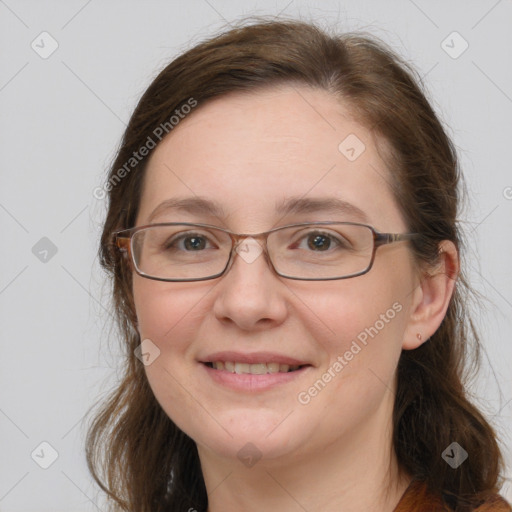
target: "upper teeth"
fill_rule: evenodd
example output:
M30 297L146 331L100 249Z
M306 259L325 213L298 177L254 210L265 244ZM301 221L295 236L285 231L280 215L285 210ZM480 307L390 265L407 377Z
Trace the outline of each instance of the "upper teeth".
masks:
M261 374L283 372L293 371L299 369L300 365L293 365L274 363L262 363L250 364L246 363L217 361L212 363L214 369L221 370L225 370L232 373L243 374Z

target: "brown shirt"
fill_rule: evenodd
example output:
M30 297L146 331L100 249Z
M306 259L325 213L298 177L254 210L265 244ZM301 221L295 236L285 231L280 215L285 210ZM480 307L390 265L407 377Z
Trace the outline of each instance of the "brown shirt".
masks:
M406 490L400 501L392 512L454 512L442 503L442 499L428 492L426 484L419 480L413 480ZM497 494L473 511L476 512L512 512L511 506L502 498Z

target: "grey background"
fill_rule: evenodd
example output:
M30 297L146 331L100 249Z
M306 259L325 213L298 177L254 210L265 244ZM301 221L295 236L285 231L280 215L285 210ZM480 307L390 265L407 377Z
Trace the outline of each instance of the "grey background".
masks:
M365 29L387 41L423 74L432 102L456 143L470 190L470 206L462 217L470 242L468 261L473 284L489 300L481 300L477 316L485 348L483 370L470 389L503 436L509 465L508 478L512 478L512 339L512 279L510 269L512 250L512 176L509 157L512 140L512 0L450 1L403 0L385 1L244 1L224 0L156 1L0 1L0 118L1 148L0 227L1 231L0 316L1 333L0 384L0 512L104 510L104 504L86 469L83 448L85 412L98 397L116 383L117 338L110 330L108 288L95 257L105 206L92 192L100 185L137 99L154 76L172 57L241 16L255 14L301 16L344 30ZM51 50L51 39L39 35L46 30L58 44L56 52L44 59L31 46L33 40L39 52ZM41 443L47 441L59 456L46 470L39 465L51 462L51 449ZM509 480L501 491L512 500L512 486ZM465 42L452 32L457 31L470 46L458 58Z

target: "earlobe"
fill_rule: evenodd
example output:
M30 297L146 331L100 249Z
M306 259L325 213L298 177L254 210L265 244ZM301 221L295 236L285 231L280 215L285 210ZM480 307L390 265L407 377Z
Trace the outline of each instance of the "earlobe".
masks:
M405 331L402 346L403 350L411 350L417 348L424 343L436 332L444 318L453 295L456 281L459 271L458 253L455 245L452 241L445 240L439 244L439 262L433 271L423 275L417 289L413 295L409 323Z

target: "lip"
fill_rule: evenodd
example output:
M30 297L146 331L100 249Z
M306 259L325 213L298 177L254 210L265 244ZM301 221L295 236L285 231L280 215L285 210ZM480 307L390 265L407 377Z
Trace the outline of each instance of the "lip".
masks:
M313 367L308 365L294 371L285 373L249 374L238 374L223 370L217 370L208 366L203 362L199 362L199 366L205 371L207 376L215 383L239 392L261 392L293 381L300 378ZM280 358L284 361L282 364L289 364L287 361L296 361L292 359L274 354L274 356ZM280 362L276 360L272 361L265 360L268 362ZM251 357L246 354L246 359ZM247 362L238 360L236 362ZM215 359L216 361L223 360L221 359Z
M245 363L251 364L264 363L272 363L287 364L291 366L300 365L312 365L306 361L302 361L282 354L267 352L261 352L245 353L230 351L225 351L221 352L212 353L199 361L203 363L222 361ZM219 372L223 370L215 370Z

